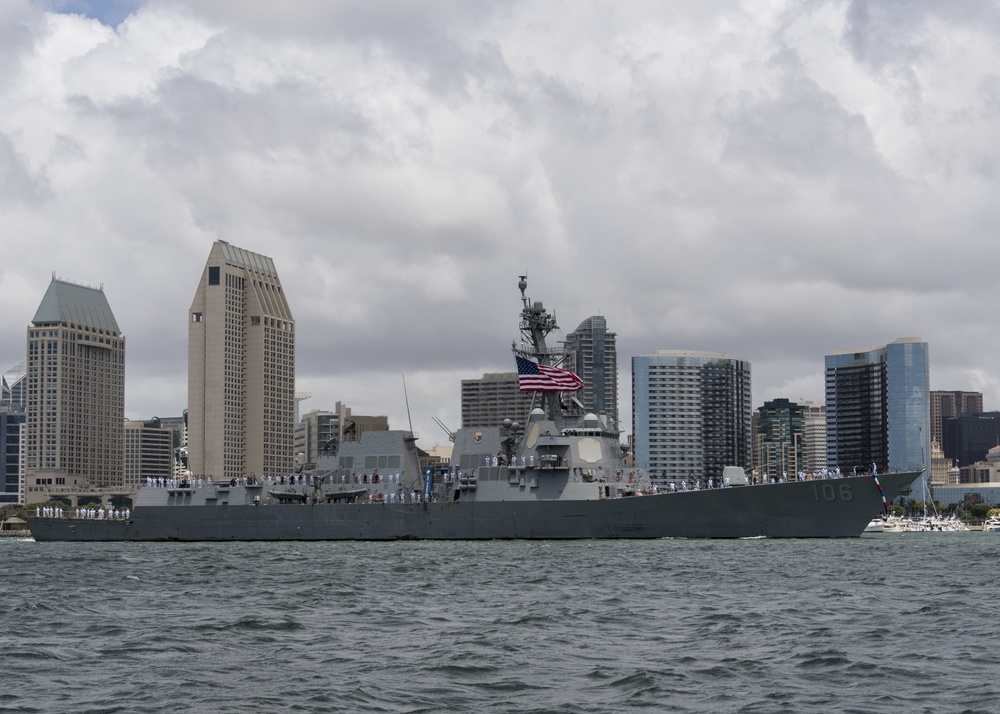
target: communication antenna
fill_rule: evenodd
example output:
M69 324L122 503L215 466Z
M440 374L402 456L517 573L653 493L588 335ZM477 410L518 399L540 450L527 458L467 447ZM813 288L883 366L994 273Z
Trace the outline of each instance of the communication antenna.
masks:
M450 442L455 442L456 438L456 433L448 428L440 419L435 416L432 416L433 421L446 433L448 437Z
M412 418L411 420L410 409L408 399L408 395L405 382L405 373L402 377L404 391L404 397L405 401L409 427L410 434L413 435Z

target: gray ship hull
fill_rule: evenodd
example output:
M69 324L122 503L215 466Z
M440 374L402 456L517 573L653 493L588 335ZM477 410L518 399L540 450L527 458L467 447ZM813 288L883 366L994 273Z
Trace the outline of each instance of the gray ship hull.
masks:
M427 503L253 503L254 489L235 486L226 503L196 501L197 494L173 496L161 505L139 503L129 521L29 518L30 529L36 541L141 541L422 540L673 538L818 538L859 536L871 519L882 511L882 497L871 476L844 478L592 500L442 501ZM919 472L879 475L885 497L890 500L919 476Z

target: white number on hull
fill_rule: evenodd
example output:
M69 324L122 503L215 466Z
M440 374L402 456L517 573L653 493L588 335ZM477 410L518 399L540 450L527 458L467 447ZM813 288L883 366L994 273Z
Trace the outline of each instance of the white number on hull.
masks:
M814 497L816 501L834 501L836 500L849 501L853 500L853 493L849 484L844 483L836 486L830 483L823 483L819 484L814 482L813 487Z

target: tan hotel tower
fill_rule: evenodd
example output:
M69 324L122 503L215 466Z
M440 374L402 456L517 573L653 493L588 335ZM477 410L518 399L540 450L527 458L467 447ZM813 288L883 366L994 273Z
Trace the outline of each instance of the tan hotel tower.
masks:
M260 477L293 472L294 384L294 322L272 259L234 246L224 241L214 242L190 310L189 323L188 394L188 466L194 476L212 477L216 481L251 475Z
M123 494L127 492L123 479L123 449L125 341L103 290L59 280L54 275L28 330L27 339L27 402L23 454L27 503L42 502L55 495L68 496L93 490Z

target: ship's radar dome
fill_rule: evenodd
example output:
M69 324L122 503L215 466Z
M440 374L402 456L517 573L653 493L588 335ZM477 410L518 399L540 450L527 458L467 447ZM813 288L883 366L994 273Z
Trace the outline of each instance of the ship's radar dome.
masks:
M600 424L599 419L597 415L593 413L587 413L583 418L583 424L585 428L598 428Z
M530 423L544 420L544 411L539 408L535 408L529 413L527 422Z

